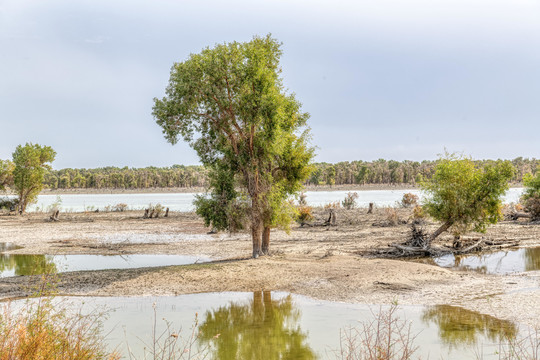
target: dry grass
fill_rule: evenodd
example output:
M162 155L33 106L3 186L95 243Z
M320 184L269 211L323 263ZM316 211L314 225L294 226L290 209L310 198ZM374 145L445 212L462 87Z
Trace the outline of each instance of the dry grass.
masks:
M38 296L30 299L20 308L15 309L10 302L1 306L0 317L0 360L68 360L77 359L81 360L120 359L119 353L107 351L103 336L101 334L101 322L106 314L95 311L83 315L81 310L74 312L69 304L58 301L52 296L47 296L54 293L54 283L51 283L52 276L44 276L38 290Z
M411 327L411 323L399 319L396 314L398 306L394 304L387 310L374 314L374 320L369 322L365 322L358 328L352 328L341 332L341 348L336 358L346 360L407 360L412 358L419 347L414 344L416 335L412 333Z

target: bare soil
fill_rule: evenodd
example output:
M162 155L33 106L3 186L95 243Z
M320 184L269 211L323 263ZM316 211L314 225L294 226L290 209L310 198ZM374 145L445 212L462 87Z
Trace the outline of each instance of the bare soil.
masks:
M196 215L188 213L172 213L168 218L142 219L142 212L90 213L61 214L58 222L48 221L48 214L32 214L24 216L0 215L0 242L9 242L24 247L10 253L39 254L171 254L208 256L216 260L210 263L156 268L75 272L59 274L58 289L64 295L107 296L173 295L206 292L271 290L291 292L325 300L375 304L393 302L423 305L446 304L454 305L540 328L540 271L506 275L489 275L473 272L461 272L401 259L380 258L375 255L377 249L388 249L389 244L404 241L410 232L408 224L383 227L372 224L384 224L388 215L384 209L376 209L375 214L366 214L366 209L348 210L337 210L337 226L293 227L290 232L273 231L271 244L272 256L250 259L251 241L247 234L207 234L208 230ZM496 240L519 240L520 246L540 246L540 226L517 222L504 222L490 228L484 237ZM39 279L36 275L0 279L0 299L28 296ZM412 212L407 209L397 209L400 220L408 220ZM319 208L315 222L322 223L328 213ZM439 240L439 245L452 242L448 235ZM432 232L438 224L428 224L425 229Z

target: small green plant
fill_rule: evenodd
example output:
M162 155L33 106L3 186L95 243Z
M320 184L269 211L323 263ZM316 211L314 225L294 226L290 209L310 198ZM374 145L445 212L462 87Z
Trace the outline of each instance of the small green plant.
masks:
M348 210L356 208L357 204L356 205L356 200L359 196L358 193L354 192L348 192L346 195L345 199L341 203L343 207L344 208Z

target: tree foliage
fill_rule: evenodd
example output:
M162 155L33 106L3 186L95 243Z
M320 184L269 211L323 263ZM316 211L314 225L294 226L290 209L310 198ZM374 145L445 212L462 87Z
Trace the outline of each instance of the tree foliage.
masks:
M537 171L536 176L532 176L532 174L527 174L524 178L525 191L524 192L522 198L525 208L525 210L532 214L532 220L536 220L540 219L540 171Z
M174 188L204 187L208 185L210 168L204 166L190 165L174 165L169 167L148 167L144 168L108 167L91 169L69 168L46 171L44 183L46 187L52 189L75 189L79 188L94 189L116 188L123 189ZM421 182L430 180L434 172L437 161L398 161L380 159L375 161L358 161L330 163L314 163L312 172L303 185L315 186L331 184L338 185L368 185L372 184L393 185L405 184L415 185ZM516 170L511 182L520 184L528 174L540 171L540 160L519 157L511 161ZM482 167L494 163L494 160L474 160L475 166Z
M301 106L293 94L287 94L281 80L279 62L281 54L280 43L269 36L263 37L254 37L251 41L243 43L234 42L204 49L200 54L191 54L187 61L173 64L165 98L156 100L152 111L157 123L162 127L165 138L174 145L181 137L195 149L202 163L214 173L220 169L226 169L234 187L242 187L249 200L249 213L254 257L268 252L269 228L281 224L292 217L287 215L286 199L288 195L298 190L310 174L309 164L314 152L307 144L308 137L307 130L302 131L309 115L300 111ZM224 194L218 189L212 189L213 195L206 200L221 201L229 198L233 193ZM213 210L212 203L199 198L198 203ZM223 219L222 215L217 214L216 218Z
M7 186L8 187L9 187L13 185L13 174L14 166L13 162L12 162L8 160L0 160L0 191L5 191Z
M431 217L444 223L431 237L431 241L441 233L450 229L456 237L469 231L485 232L488 225L497 223L501 218L502 197L509 187L508 183L513 175L514 171L511 163L507 161L500 161L481 167L477 167L472 160L452 154L446 154L438 163L433 176L430 181L421 184L428 197L424 204L424 209Z
M28 143L24 146L18 145L13 154L13 161L14 165L13 174L13 178L14 188L18 196L19 212L24 213L28 204L32 203L36 200L37 196L43 188L43 183L45 171L51 167L47 164L55 160L56 153L50 146L43 146L36 144Z

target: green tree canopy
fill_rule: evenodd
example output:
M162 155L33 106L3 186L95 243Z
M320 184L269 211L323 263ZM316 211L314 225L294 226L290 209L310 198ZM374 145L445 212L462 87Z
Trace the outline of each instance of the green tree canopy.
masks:
M55 160L56 153L50 146L42 146L37 144L27 143L25 146L19 145L13 154L13 161L14 165L13 176L14 187L17 193L19 201L19 212L24 213L28 204L33 203L36 199L38 194L43 188L44 175L46 170L51 167L47 164Z
M12 162L8 160L0 160L0 191L5 191L7 186L8 187L12 186L13 182L13 174L14 166L13 162Z
M442 226L431 235L428 244L444 231L451 230L456 237L469 231L485 232L488 225L497 223L502 215L501 210L502 202L501 198L508 189L508 183L514 172L512 164L508 161L498 161L483 167L476 167L472 160L452 154L446 154L446 156L440 159L436 167L435 172L431 180L420 184L428 197L424 204L425 211L436 220L443 222Z
M200 54L191 54L188 60L174 64L164 99L154 99L153 113L167 140L173 144L181 137L195 149L204 165L215 173L224 168L228 169L226 174L234 178L233 185L244 189L249 201L249 213L254 257L268 252L270 227L280 224L287 216L282 216L287 196L300 188L309 175L311 169L308 165L313 156L313 149L308 146L308 133L305 127L309 114L300 111L301 105L292 94L286 93L280 75L279 61L281 54L280 43L269 36L263 37L254 37L251 41L243 43L234 42L204 49ZM262 239L263 229L266 236Z

